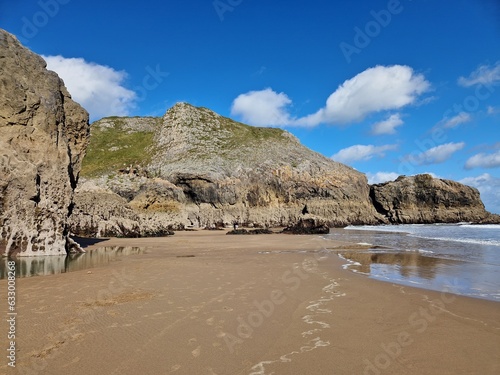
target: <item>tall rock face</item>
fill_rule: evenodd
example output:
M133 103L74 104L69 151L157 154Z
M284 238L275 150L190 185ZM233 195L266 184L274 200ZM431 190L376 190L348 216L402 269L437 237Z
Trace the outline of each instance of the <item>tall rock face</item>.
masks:
M157 151L148 167L152 172L182 189L187 201L198 206L202 215L191 220L200 225L210 224L210 221L230 221L239 217L240 221L265 225L285 225L296 222L304 206L308 205L308 211L327 220L333 226L340 226L355 222L376 222L376 214L370 203L366 177L353 169L323 156L305 147L291 134L280 129L251 127L221 116L205 108L196 108L188 104L181 103L168 110L163 119L163 123L155 135Z
M476 222L498 221L498 217L487 212L484 207L478 190L454 181L434 178L426 174L409 177L402 176L394 181L371 186L370 195L378 212L387 217L390 222L394 224L425 223L454 223L463 221Z
M169 229L226 225L237 223L256 226L291 226L306 218L313 218L316 222L332 226L343 226L351 224L419 223L499 220L485 211L477 190L452 181L434 179L428 175L401 177L395 182L369 186L365 175L321 155L305 147L291 134L281 129L252 127L221 116L208 109L194 107L186 103L178 103L167 111L163 117L130 118L116 117L105 118L92 124L91 140L82 168L82 178L75 193L75 207L70 222L72 232L79 235L98 236L143 236L168 234Z
M77 184L81 164L89 138L88 113L72 100L61 79L53 72L47 70L45 60L22 46L15 37L0 28L0 228L0 254L5 255L16 254L22 256L64 254L72 248L73 244L68 235L68 218L72 210L73 191Z
M291 134L281 129L252 127L221 116L205 108L197 108L185 103L178 103L161 118L106 118L93 124L91 140L83 168L83 179L76 196L75 214L72 218L72 228L78 228L78 233L107 235L105 228L115 228L110 233L116 233L117 219L102 219L100 228L96 223L100 220L97 216L88 214L83 207L89 204L89 192L93 190L93 195L114 193L125 200L138 216L138 222L157 228L160 222L176 227L203 227L219 223L230 224L235 221L260 226L284 226L298 222L306 205L308 213L320 218L331 226L342 226L355 223L376 224L384 221L372 205L365 175L306 148ZM113 212L122 210L115 205L108 209Z

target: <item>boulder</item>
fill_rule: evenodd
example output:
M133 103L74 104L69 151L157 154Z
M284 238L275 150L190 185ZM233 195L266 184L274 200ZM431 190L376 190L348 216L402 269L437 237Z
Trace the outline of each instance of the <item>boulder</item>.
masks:
M257 229L253 229L249 230L245 229L235 229L230 231L225 234L227 235L248 235L267 234L272 234L276 233L268 229L263 228L259 228Z
M295 224L287 227L283 229L282 233L289 234L329 234L330 230L329 226L324 222L326 221L307 215L309 217L302 218Z

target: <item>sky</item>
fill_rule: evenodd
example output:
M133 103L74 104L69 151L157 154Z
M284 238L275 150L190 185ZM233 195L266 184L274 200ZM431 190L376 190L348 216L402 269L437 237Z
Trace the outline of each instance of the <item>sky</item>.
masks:
M488 211L500 213L500 0L354 0L350 1L242 0L152 0L147 2L107 0L1 0L0 5L0 27L17 36L24 45L45 58L49 68L61 75L73 98L88 110L92 121L107 116L161 116L178 101L209 108L220 114L251 125L280 127L296 135L305 146L367 174L370 184L394 180L399 175L430 173L437 177L459 181L478 188Z

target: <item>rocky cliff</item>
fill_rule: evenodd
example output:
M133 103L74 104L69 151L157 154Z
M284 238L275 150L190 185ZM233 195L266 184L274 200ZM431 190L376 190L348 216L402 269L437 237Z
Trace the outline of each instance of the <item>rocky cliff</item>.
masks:
M177 228L229 225L234 222L252 226L289 226L299 223L306 213L317 223L333 226L343 226L351 224L420 223L499 220L485 211L477 190L452 181L435 179L428 175L401 177L393 182L369 186L364 175L347 166L336 162L306 148L291 134L281 129L251 127L221 116L205 108L197 108L185 103L178 103L161 118L105 118L93 124L90 146L82 168L83 179L76 192L74 213L71 218L71 230L78 235L105 236L127 236L160 235Z
M0 219L0 254L5 255L24 255L63 254L70 250L74 244L69 238L68 218L72 210L73 191L77 184L82 159L88 142L89 130L88 113L72 100L61 79L53 72L47 70L45 61L39 56L24 48L15 37L0 29Z
M427 174L410 177L401 176L394 181L370 186L370 195L376 210L394 224L425 223L453 223L466 221L471 222L496 222L499 218L486 212L478 190L451 180L437 179Z
M93 124L90 147L83 168L84 179L78 190L72 227L80 234L91 233L107 234L106 228L116 227L116 219L106 218L104 224L99 217L82 209L92 197L102 194L116 194L137 214L136 223L158 226L160 222L175 227L203 227L219 223L230 224L235 221L256 226L284 226L298 222L306 205L308 212L333 226L342 226L354 223L376 224L384 221L371 204L366 177L353 169L305 148L292 134L280 129L251 127L221 116L205 108L197 108L185 103L178 103L161 118L106 118ZM114 204L107 212L122 210ZM106 206L107 199L97 199ZM126 232L135 224L129 223Z

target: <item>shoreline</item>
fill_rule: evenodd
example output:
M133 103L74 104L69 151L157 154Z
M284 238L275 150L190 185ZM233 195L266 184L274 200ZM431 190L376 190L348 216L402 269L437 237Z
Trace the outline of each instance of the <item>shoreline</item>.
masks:
M342 269L342 261L337 255L320 251L326 247L338 246L348 250L360 245L323 239L315 235L285 235L225 236L226 231L179 232L167 238L109 239L84 248L90 250L105 246L141 247L147 249L142 254L125 256L102 266L58 275L18 279L18 367L26 369L38 368L40 374L87 374L93 371L109 374L156 373L193 374L302 374L306 373L371 374L463 374L470 373L493 374L500 370L500 304L496 302L406 286L380 281ZM13 370L0 362L0 370ZM1 289L5 290L6 280L0 280ZM104 351L105 359L96 356Z

